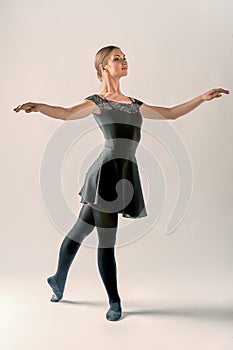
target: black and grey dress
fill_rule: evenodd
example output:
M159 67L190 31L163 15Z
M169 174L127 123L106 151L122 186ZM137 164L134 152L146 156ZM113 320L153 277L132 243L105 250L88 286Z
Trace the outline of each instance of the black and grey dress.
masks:
M90 167L85 175L84 183L81 189L78 193L81 197L81 203L91 203L93 207L101 211L121 213L123 217L130 218L138 218L147 216L141 185L139 172L135 153L141 137L141 132L142 118L139 109L143 102L130 98L133 103L124 103L108 100L96 94L84 98L93 101L99 107L101 114L93 114L95 120L102 131L105 139L105 145L104 149Z

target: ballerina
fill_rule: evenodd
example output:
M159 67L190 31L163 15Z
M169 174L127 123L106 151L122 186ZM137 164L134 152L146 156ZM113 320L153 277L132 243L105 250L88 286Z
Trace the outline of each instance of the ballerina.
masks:
M92 115L102 131L105 139L105 148L86 173L84 184L78 193L81 197L82 206L76 222L63 240L60 249L56 273L52 276L48 277L47 281L53 292L51 302L58 302L63 298L64 290L70 266L83 241L96 226L99 240L98 247L98 268L108 296L109 308L105 317L110 321L116 321L120 319L122 314L121 299L118 292L117 273L115 254L115 247L119 213L124 217L134 219L143 217L147 215L135 153L141 138L141 127L143 118L170 120L174 120L188 113L203 103L222 96L222 94L229 94L228 90L221 88L212 89L182 104L172 107L166 107L149 105L136 98L123 95L120 85L120 79L128 75L128 63L124 53L118 46L107 46L100 49L96 54L94 63L97 73L97 77L102 83L101 91L87 97L81 102L69 108L33 102L27 102L14 108L15 113L23 110L27 113L38 112L55 119L66 120L77 120Z

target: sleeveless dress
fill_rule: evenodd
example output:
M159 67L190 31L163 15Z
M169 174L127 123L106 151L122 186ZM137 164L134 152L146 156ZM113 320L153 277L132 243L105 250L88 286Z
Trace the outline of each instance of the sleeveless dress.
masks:
M141 137L141 132L142 118L139 109L143 102L130 98L133 103L124 103L108 100L96 94L84 98L94 102L99 108L102 114L97 114L93 113L93 117L102 131L105 139L105 145L104 149L90 167L85 175L84 183L81 189L78 193L81 197L80 203L91 203L94 208L100 211L121 213L123 217L130 218L138 218L147 216L141 185L140 177L135 153Z

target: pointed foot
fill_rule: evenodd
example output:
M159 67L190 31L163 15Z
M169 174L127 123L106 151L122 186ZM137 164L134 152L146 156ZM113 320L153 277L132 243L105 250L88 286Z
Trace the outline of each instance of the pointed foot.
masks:
M62 291L60 289L54 276L50 276L52 277L47 278L47 281L48 283L52 289L54 293L52 296L51 300L49 301L53 302L57 302L62 299L63 295Z

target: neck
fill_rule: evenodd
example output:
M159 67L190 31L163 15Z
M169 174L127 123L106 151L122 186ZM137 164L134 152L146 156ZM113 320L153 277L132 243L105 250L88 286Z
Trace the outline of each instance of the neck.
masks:
M120 88L120 84L119 79L106 79L102 82L102 86L100 94L105 95L123 95Z

